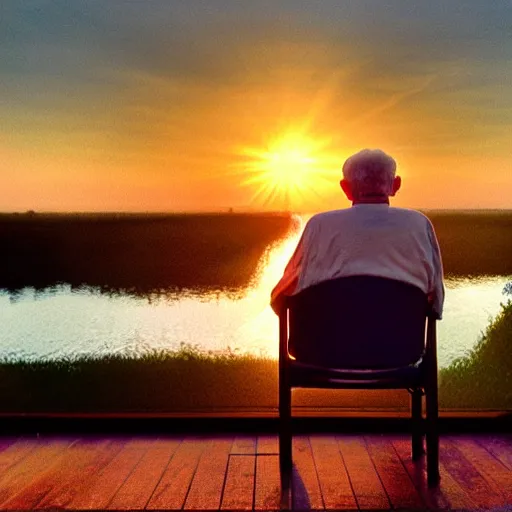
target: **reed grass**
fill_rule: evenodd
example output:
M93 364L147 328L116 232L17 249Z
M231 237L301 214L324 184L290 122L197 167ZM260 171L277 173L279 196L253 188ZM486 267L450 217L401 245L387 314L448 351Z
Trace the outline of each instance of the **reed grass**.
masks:
M178 351L152 351L139 356L111 355L98 357L83 356L49 360L25 361L5 360L0 363L0 401L2 410L16 412L107 412L111 411L132 412L160 412L231 408L273 407L277 393L277 366L275 361L264 357L237 354L234 350L222 353L205 352L194 346L182 345Z
M441 370L440 397L440 406L448 408L473 409L489 409L512 410L512 299L502 304L500 312L489 324L481 336L477 344L470 352L468 356L455 360L448 368Z

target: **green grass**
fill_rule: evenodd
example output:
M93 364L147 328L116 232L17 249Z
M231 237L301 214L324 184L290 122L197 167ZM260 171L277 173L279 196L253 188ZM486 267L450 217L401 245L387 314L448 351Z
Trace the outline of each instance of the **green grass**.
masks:
M440 378L440 406L448 408L475 409L491 409L512 410L512 300L508 300L502 307L501 311L488 326L477 344L468 356L454 361L451 366L441 371Z
M134 411L156 412L230 408L271 407L276 404L277 390L277 365L275 360L230 352L218 354L202 351L195 347L182 345L179 351L155 351L137 357L118 355L105 356L98 358L84 356L59 360L33 361L3 361L0 365L0 400L2 411L23 412L48 412L77 411L83 412Z
M137 357L117 355L99 357L81 357L33 362L5 360L0 363L0 402L2 412L169 412L240 410L265 410L277 407L278 385L278 363L273 359L241 354L232 351L217 353L203 351L196 347L182 345L179 351L155 351ZM478 410L487 409L512 410L512 301L509 301L488 327L478 344L469 357L460 359L440 372L440 407L446 409ZM366 409L399 409L404 407L403 397L382 402L382 395L359 390L359 406ZM343 404L343 400L337 400L337 405Z

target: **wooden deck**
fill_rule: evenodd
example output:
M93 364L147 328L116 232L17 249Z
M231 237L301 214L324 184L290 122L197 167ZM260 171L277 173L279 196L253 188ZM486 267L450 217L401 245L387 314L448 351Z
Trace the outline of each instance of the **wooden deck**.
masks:
M0 509L62 508L69 509L279 509L280 491L277 436L273 435L242 436L97 437L0 438ZM295 436L293 447L294 471L291 501L293 509L483 509L512 510L512 435L462 435L441 437L441 485L435 490L427 489L424 459L414 464L410 457L410 438L405 435L338 435L317 434Z

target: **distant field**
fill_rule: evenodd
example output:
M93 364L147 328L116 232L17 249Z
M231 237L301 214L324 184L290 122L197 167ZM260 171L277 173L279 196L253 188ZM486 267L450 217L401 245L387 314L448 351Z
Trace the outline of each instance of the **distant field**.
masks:
M426 212L434 225L442 253L445 274L453 276L504 275L512 275L512 210L480 212L476 211L460 212Z
M292 225L290 217L285 215L246 214L142 215L132 214L52 215L2 214L0 219L0 288L15 290L28 286L42 288L66 282L73 286L88 285L110 290L145 294L161 290L191 288L235 290L247 285L268 245L285 235ZM512 275L512 210L491 212L427 212L435 227L442 250L445 273L450 276Z
M95 286L109 290L145 293L171 288L237 289L248 284L267 246L287 233L291 225L291 218L285 215L243 214L215 215L124 215L107 214L89 215L4 215L0 216L0 288L15 290L28 286L42 288L61 283Z

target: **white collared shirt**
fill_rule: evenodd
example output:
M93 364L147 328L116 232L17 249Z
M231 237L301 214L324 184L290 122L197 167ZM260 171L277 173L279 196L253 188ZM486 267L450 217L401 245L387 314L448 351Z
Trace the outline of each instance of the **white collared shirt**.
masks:
M358 204L346 209L330 211L315 215L307 223L297 247L285 269L283 276L272 291L271 303L276 311L280 298L296 294L317 283L335 278L359 275L371 275L399 280L416 286L429 295L434 312L441 318L444 300L443 271L439 246L432 224L426 216L415 210L391 207L386 203L373 204Z

